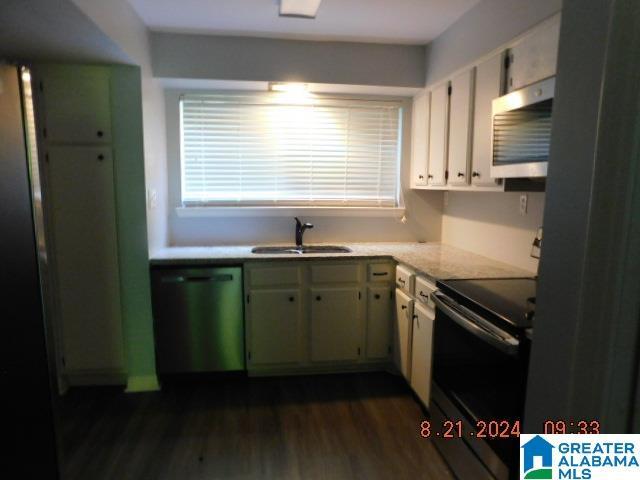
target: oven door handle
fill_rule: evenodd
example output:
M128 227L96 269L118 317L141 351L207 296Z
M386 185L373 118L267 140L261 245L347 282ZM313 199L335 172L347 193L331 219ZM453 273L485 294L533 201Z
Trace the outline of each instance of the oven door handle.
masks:
M436 291L432 293L432 298L437 307L453 321L466 330L502 352L509 355L513 355L517 354L519 347L519 340L515 337L495 326L483 325L488 322L467 309L459 305L441 292ZM464 310L466 315L461 314L459 309ZM452 304L456 304L455 308Z

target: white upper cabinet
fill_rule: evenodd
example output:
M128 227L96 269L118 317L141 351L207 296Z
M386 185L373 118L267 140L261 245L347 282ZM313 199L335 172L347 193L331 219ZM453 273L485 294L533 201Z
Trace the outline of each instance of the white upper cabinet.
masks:
M446 82L434 88L431 92L431 118L429 126L429 150L428 173L428 185L433 186L446 186L447 155L449 124L449 82Z
M474 186L485 187L498 187L498 181L490 177L490 169L492 161L492 148L491 144L492 132L492 101L501 95L503 86L504 58L504 52L492 57L478 65L476 69L473 137L471 181Z
M505 44L490 57L485 57L462 69L452 73L447 80L431 86L413 98L411 178L411 188L421 189L480 190L503 191L505 186L501 179L491 178L492 101L504 94L552 76L556 73L561 16L557 14L512 41Z
M44 102L45 126L46 131L45 138L50 143L98 144L111 143L110 93L110 76L108 68L102 67L85 67L81 69L73 68L66 69L62 68L53 70L42 81Z
M462 186L469 184L469 168L471 156L472 115L473 105L474 67L458 75L451 80L448 157L448 184Z
M430 92L424 89L413 98L412 117L412 143L411 166L411 187L422 186L427 186L427 172L429 149Z
M561 19L559 14L536 28L509 49L508 91L512 91L556 74L556 70L558 49Z

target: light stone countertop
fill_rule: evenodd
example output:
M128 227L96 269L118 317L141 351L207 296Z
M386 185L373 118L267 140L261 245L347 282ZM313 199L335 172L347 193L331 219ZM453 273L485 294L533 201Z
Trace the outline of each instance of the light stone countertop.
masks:
M268 261L342 259L391 258L410 267L433 280L487 278L534 277L533 273L501 262L441 243L340 243L352 249L351 253L327 254L251 254L252 246L177 247L166 247L151 252L150 263L154 266L185 265L219 265L238 264L247 262Z

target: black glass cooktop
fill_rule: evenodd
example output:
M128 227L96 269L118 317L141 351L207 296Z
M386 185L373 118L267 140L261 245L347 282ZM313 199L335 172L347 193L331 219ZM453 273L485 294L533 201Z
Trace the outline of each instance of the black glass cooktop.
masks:
M536 280L532 278L511 278L508 279L445 280L438 282L438 286L444 292L454 296L466 306L481 313L488 312L519 329L532 328L533 314L535 308Z

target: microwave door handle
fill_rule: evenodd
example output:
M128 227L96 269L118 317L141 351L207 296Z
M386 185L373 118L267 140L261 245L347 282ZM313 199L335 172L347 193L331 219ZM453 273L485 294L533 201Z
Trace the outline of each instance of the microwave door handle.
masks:
M502 352L509 355L515 355L519 347L519 341L514 337L510 336L503 338L487 330L475 322L464 316L446 302L446 297L442 294L438 292L433 292L432 297L437 307L457 324L466 330Z

